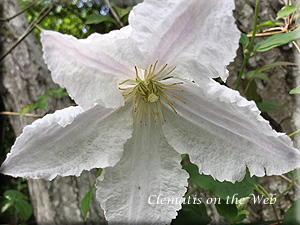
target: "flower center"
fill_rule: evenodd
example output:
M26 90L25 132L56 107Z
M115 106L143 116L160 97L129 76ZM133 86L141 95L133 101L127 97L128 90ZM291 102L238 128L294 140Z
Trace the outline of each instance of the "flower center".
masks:
M156 102L159 98L160 97L152 93L148 96L148 101L152 103Z
M185 103L182 99L171 93L169 94L170 90L183 91L180 89L172 87L179 84L182 84L182 82L172 83L165 83L173 77L169 75L174 71L176 67L173 68L167 72L165 71L167 63L163 68L157 72L156 68L158 61L156 61L154 65L151 64L149 68L145 70L142 70L135 67L136 75L136 80L128 79L120 83L119 89L123 91L123 95L125 100L125 105L132 100L135 114L134 123L135 123L139 116L140 123L144 120L146 126L147 124L147 114L151 113L155 123L157 118L163 125L163 121L166 121L164 112L163 107L162 101L169 105L175 113L177 113L172 103L169 99L169 95Z

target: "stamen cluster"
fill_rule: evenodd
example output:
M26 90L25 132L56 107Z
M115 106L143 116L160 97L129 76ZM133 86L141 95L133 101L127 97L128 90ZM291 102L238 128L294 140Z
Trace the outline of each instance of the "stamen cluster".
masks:
M139 116L140 123L144 120L146 126L147 124L147 118L148 110L150 111L155 122L156 122L156 117L163 125L163 121L166 121L164 112L163 107L162 101L165 101L172 109L177 114L172 102L168 99L168 95L176 98L181 101L185 103L182 99L168 92L170 90L183 91L180 89L171 87L179 84L183 84L180 82L169 84L162 83L169 78L171 78L170 74L175 70L176 66L173 67L169 72L165 73L167 63L163 68L157 72L155 71L158 61L156 61L154 65L150 65L149 69L143 70L139 70L135 65L136 76L136 80L128 79L119 84L120 85L119 89L124 92L125 105L132 100L135 114L134 124Z

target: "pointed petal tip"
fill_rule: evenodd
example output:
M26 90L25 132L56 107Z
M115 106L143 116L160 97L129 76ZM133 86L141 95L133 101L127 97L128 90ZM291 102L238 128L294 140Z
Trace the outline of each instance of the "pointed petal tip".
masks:
M63 176L67 176L72 175L79 176L83 170L89 170L93 168L104 168L108 166L114 166L122 156L124 143L131 137L132 131L132 124L131 111L127 108L117 114L115 110L106 109L100 106L96 106L88 111L83 111L82 108L77 106L59 110L52 114L47 115L43 118L35 121L32 125L29 125L24 128L23 132L17 139L1 168L2 173L16 177L21 177L37 179L42 178L50 180L58 175ZM110 133L109 138L105 133Z
M188 153L192 162L199 166L199 171L203 173L211 175L221 181L231 181L241 180L245 174L247 166L252 174L258 176L283 174L298 168L300 164L300 154L298 150L293 147L293 143L289 137L283 133L279 133L272 129L268 121L262 118L258 109L253 101L248 101L244 98L236 91L232 90L215 82L200 87L194 84L181 85L183 91L181 97L187 104L174 100L175 107L178 112L177 116L166 110L167 123L163 127L164 134L169 142L180 154Z

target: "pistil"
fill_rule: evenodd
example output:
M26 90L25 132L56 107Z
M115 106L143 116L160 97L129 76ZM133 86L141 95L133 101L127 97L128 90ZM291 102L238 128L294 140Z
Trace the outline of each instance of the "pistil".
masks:
M175 95L169 92L169 90L177 91L182 92L181 88L173 87L184 83L180 82L169 84L164 84L164 80L166 80L173 77L169 76L176 68L175 66L169 71L165 73L165 69L168 67L166 63L157 73L155 72L158 61L156 61L153 66L152 63L149 68L139 74L138 69L135 65L136 76L135 80L131 79L127 79L119 84L120 85L119 89L123 92L124 99L126 104L132 100L135 114L134 123L135 123L139 115L139 120L147 125L147 120L146 118L149 110L155 122L156 122L156 118L162 123L166 120L163 108L162 101L166 102L175 113L177 113L174 107L172 102L168 99L168 95L169 95L185 103L182 99ZM160 116L162 114L163 122Z

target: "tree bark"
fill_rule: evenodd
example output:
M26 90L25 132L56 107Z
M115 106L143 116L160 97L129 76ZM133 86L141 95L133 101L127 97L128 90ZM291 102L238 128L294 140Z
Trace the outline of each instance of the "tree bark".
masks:
M80 177L67 177L63 178L59 177L50 182L43 180L29 180L28 184L37 224L105 224L105 220L101 208L94 198L91 203L89 214L87 221L85 222L81 212L81 208L80 204L81 200L94 182L96 175L94 170L92 173L84 171ZM54 84L42 57L42 53L40 44L36 39L34 35L30 34L27 38L12 51L1 63L1 96L7 111L18 112L22 106L35 102L39 96L45 93L48 88L58 88L58 85ZM17 39L21 36L28 26L27 18L22 15L8 22L1 23L1 35L0 39L2 46L2 54L8 50ZM21 10L21 9L15 0L1 0L2 16L6 18L14 15ZM17 137L20 134L24 126L33 122L33 118L26 117L20 118L17 116L10 116L10 121ZM67 98L57 104L58 108L63 108L69 106L70 102ZM37 113L42 113L42 111L37 111Z
M51 182L43 180L32 180L28 181L35 216L38 224L106 224L103 213L94 197L91 203L88 219L84 221L81 211L80 202L95 180L95 171L89 172L84 171L80 177L58 177ZM7 111L18 112L23 105L32 103L49 88L59 88L53 82L46 66L43 61L40 44L33 35L29 35L18 47L9 54L1 64L0 85L0 93ZM299 106L300 100L288 94L289 90L300 83L299 70L288 67L278 67L269 71L270 82L257 80L258 91L264 101L270 101L275 100L285 106L265 114L272 121L272 125L280 131L290 133L300 127L300 114L296 106L296 101ZM274 49L266 54L259 54L249 62L246 70L252 70L275 61L295 61L299 54L291 45ZM1 24L1 35L2 53L7 51L12 45L23 33L28 26L26 16L22 15L12 20ZM254 0L236 0L237 9L235 13L240 30L246 33L253 29ZM259 21L263 22L276 18L276 13L284 3L279 1L268 0L260 3ZM247 220L252 222L256 221L273 220L274 216L270 205L251 205L247 209L252 214ZM260 183L271 193L280 193L290 184L278 177L261 178ZM234 87L238 73L242 63L242 52L239 48L238 56L229 67L231 75L227 83L230 87ZM2 17L12 16L21 10L15 0L0 0L3 13ZM280 200L276 207L281 218L296 197L296 192L295 188L290 193ZM21 132L24 126L31 123L35 119L26 117L9 117L17 137ZM216 212L213 206L208 205L208 210L214 221L210 224L218 224L224 221ZM58 108L62 108L71 104L65 99L58 104ZM198 194L209 196L206 192ZM123 4L124 0L118 0Z

